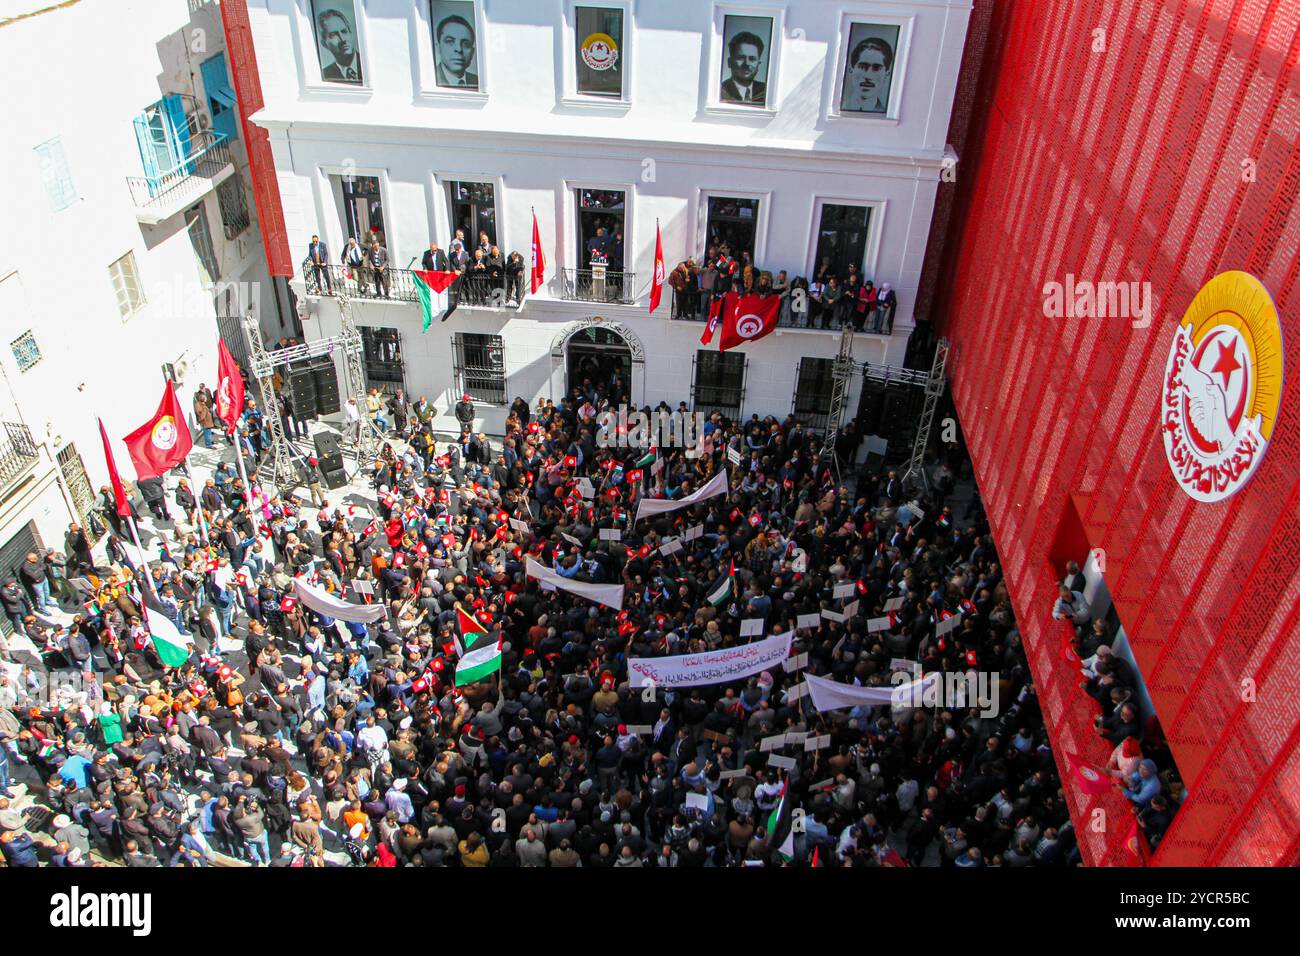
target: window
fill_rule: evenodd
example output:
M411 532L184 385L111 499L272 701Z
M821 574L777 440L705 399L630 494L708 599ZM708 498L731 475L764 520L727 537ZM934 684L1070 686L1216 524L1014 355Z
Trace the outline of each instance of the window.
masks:
M499 335L472 333L457 333L454 338L454 370L458 389L461 394L469 394L471 398L491 404L504 405L506 392L503 339Z
M55 137L34 148L38 159L42 181L52 208L56 211L66 209L76 201L78 197L61 141L60 137Z
M869 229L871 209L865 206L851 205L836 205L827 203L822 206L818 231L814 267L814 275L820 275L825 268L827 276L833 275L839 278L841 285L849 274L851 266L860 271L863 267Z
M833 385L833 359L804 357L798 364L792 414L796 419L805 423L809 429L825 430L829 417Z
M838 56L837 77L839 86L832 96L832 109L837 115L847 117L896 118L900 96L903 62L907 44L905 21L887 22L859 22L850 20L846 14L841 24L841 46Z
M133 252L128 253L110 265L110 273L118 303L120 313L125 320L141 308L145 301L139 280Z
M209 286L221 277L203 205L199 204L186 211L185 218L192 246L200 272L200 280Z
M35 341L33 332L29 330L11 342L11 350L20 371L27 371L40 361L42 356L38 346Z
M457 230L462 231L467 251L471 257L479 244L480 233L486 233L489 245L500 245L496 222L495 189L492 183L451 181L447 184L448 191L451 235L455 238Z
M390 396L399 389L404 388L404 366L402 357L400 332L395 328L362 326L360 329L363 341L367 384L385 391Z
M218 204L223 226L224 235L228 239L232 239L247 229L250 224L249 210L241 177L235 173L222 182L217 189Z
M577 213L578 259L581 268L589 268L593 263L606 265L607 271L618 272L623 270L624 260L623 230L626 211L625 207L626 193L620 190L580 188L576 190Z
M747 365L744 353L732 351L723 353L700 349L696 353L693 395L693 405L695 410L707 416L716 410L735 422L739 417L743 403L745 374Z
M617 8L578 6L574 8L575 22L576 89L579 94L619 99L624 96L624 75L626 71L623 43L624 10Z
M214 129L217 133L225 136L228 142L238 139L238 128L239 120L237 100L227 72L224 52L217 54L201 63L201 74Z
M363 248L369 248L372 240L377 238L382 246L386 246L384 217L379 178L375 176L332 176L340 191L342 224L345 237L354 237Z
M196 142L204 143L193 108L193 99L177 94L169 94L147 108L134 119L137 141L151 196L159 194L170 182L169 177L193 174L195 166Z
M769 68L774 20L770 17L735 15L725 15L723 19L721 69L719 78L718 103L752 108L768 107Z
M753 261L759 204L757 199L710 196L707 200L707 247L704 251L708 254L710 247L719 251L724 244L733 258L740 259L743 252L747 253Z

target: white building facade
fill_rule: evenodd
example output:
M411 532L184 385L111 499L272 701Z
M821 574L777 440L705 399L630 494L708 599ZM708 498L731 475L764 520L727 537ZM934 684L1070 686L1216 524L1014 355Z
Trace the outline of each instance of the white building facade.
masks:
M154 415L168 374L188 409L197 383L215 379L219 314L238 315L240 297L252 302L268 282L238 118L227 70L219 6L199 0L157 0L61 5L25 0L6 8L7 15L25 15L0 29L0 74L9 93L0 104L4 164L10 185L0 203L6 228L0 242L0 399L0 576L37 543L62 550L68 524L85 519L95 493L108 479L95 418L102 416L124 477L134 476L120 438Z
M393 271L387 301L338 270L326 287L311 269L295 278L308 340L338 332L338 286L349 290L352 317L367 333L372 384L404 385L411 398L425 394L439 411L437 428L453 430L452 406L463 391L475 397L480 429L499 433L511 400L560 399L593 362L623 362L634 404L683 401L736 415L796 413L815 426L825 425L839 331L802 328L808 316L793 314L772 335L724 355L701 345L702 316L674 319L671 289L653 315L648 308L657 228L667 270L723 241L771 275L813 276L823 259L842 275L850 267L898 295L892 325L854 336L855 360L902 365L939 180L954 161L945 138L969 17L970 1L733 3L702 0L247 0L265 106L252 120L269 132L294 262L304 261L310 236L319 234L336 266L349 238L381 237ZM529 260L535 214L546 264L546 284L517 304L463 295L455 315L425 332L406 268L435 241L445 251L457 227ZM622 236L619 261L592 272L591 245L598 226Z

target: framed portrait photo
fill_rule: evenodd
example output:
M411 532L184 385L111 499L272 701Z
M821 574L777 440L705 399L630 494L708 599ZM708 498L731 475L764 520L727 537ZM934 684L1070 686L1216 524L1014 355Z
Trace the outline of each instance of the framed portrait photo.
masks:
M429 0L436 83L440 88L476 91L480 90L477 24L474 0Z
M768 106L768 84L772 50L773 18L769 17L726 14L723 18L722 31L722 51L718 99L719 103L760 108Z
M364 77L354 0L311 0L312 21L322 81L360 86L364 84Z
M843 71L843 80L839 96L839 112L843 115L892 116L891 101L899 76L895 75L899 65L901 26L897 24L860 22L850 22Z

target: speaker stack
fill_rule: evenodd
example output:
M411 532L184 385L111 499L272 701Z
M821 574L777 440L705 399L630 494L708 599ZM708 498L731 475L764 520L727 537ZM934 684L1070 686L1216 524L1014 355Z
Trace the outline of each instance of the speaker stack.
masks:
M325 485L332 490L347 485L348 480L344 467L342 452L337 435L331 432L318 432L313 437L316 455Z
M296 364L291 368L288 385L297 417L307 420L338 413L341 409L337 371L333 362L329 357L325 356Z

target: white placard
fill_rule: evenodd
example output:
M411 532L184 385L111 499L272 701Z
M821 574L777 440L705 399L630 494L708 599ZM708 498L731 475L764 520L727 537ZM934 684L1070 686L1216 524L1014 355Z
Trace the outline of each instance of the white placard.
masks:
M769 752L783 746L785 742L785 736L781 734L763 738L760 742L760 752Z
M804 681L792 686L787 691L786 698L787 702L793 702L809 694L807 682Z
M621 530L616 528L605 529L599 529L599 539L607 541L621 541Z
M809 737L809 732L805 731L788 731L784 736L785 744L802 744Z
M797 762L794 758L781 756L782 755L773 754L768 757L767 762L768 766L775 767L779 769L791 770L795 769Z
M814 613L809 614L801 614L797 616L796 623L798 628L809 628L814 629L820 627L821 623L821 615Z
M890 620L886 617L868 619L867 623L868 633L874 633L890 629Z
M659 550L660 554L665 556L673 554L681 550L682 546L679 539L674 538L661 543Z
M373 596L374 592L373 584L370 580L356 579L352 579L351 584L352 588L355 593L363 595L369 595Z
M626 727L627 732L634 735L653 734L653 725L628 724Z
M923 520L925 516L925 512L920 508L919 503L915 500L913 500L908 503L908 507L918 521Z
M743 769L730 770L720 771L718 779L721 781L745 777L747 774L747 770ZM242 642L240 646L242 647Z
M919 677L921 674L921 666L919 662L905 659L892 658L890 662L890 671L907 671Z
M685 802L685 807L696 809L707 812L709 801L708 795L691 792L686 795Z
M859 602L855 600L846 605L843 610L844 619L851 619L857 615L859 608Z
M531 533L530 527L525 521L512 517L508 519L511 528L523 534L527 534Z
M809 660L809 654L805 652L790 658L783 662L783 668L788 673L794 672L808 666Z
M580 548L583 547L583 543L577 538L562 532L561 537L568 542Z
M576 483L576 487L580 494L585 499L592 498L595 492L595 489L591 481L585 477L580 477Z
M840 613L826 609L821 610L821 617L827 620L829 620L842 623L845 619L844 615Z
M936 637L941 636L953 630L960 624L961 620L960 616L956 615L952 617L937 623L935 631Z
M694 540L702 536L705 527L701 524L697 524L687 529L684 535L685 540L689 541Z
M848 583L835 585L833 589L833 598L840 599L852 597L856 589L855 583Z
M896 610L902 607L904 602L904 598L900 596L888 600L885 604L883 609L887 612Z
M742 456L739 450L729 445L726 450L727 457L730 462L734 464L738 464L741 462Z
M821 736L809 737L804 740L804 748L805 752L824 749L830 746L830 735L819 735Z
M740 636L761 636L763 633L763 626L764 622L762 618L754 618L752 619L742 619L740 629Z

